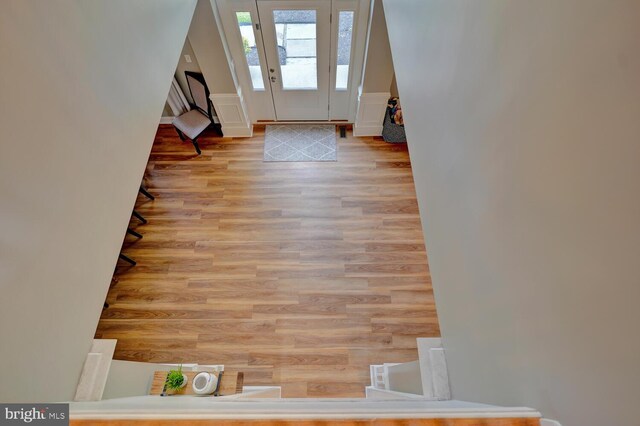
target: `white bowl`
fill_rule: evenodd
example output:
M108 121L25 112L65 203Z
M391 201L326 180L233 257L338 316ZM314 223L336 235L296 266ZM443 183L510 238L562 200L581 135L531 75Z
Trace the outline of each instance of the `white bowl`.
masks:
M217 376L211 373L207 372L200 372L193 378L192 383L192 388L194 392L199 395L207 395L212 393L215 391L218 381Z

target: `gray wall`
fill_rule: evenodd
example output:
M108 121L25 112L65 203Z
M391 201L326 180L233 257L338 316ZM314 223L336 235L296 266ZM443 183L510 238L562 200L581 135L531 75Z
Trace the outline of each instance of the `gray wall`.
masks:
M372 11L370 29L366 50L364 77L362 86L363 92L370 93L376 93L389 92L392 82L394 71L385 18L382 0L374 0L372 4Z
M640 2L633 0L385 0L385 10L423 223L454 398L481 402L532 406L567 426L638 425L638 385L640 381L640 308L640 163Z
M0 82L0 290L0 358L3 368L0 390L0 401L58 401L71 399L95 331L158 124L195 6L195 0L118 0L83 2L68 0L6 0L0 15L0 55L11 60L11 67L3 67Z

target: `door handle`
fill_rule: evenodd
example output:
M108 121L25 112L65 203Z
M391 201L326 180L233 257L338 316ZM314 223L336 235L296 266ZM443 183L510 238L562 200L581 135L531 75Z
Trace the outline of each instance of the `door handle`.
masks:
M276 82L276 78L275 76L271 76L270 78L271 82Z
M276 72L275 71L275 69L271 68L268 70L272 73Z

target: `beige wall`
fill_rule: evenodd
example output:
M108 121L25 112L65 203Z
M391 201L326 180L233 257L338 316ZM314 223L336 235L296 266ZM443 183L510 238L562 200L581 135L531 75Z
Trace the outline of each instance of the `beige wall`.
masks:
M189 102L193 102L185 75L185 71L197 72L201 72L201 70L195 54L187 37L184 45L176 71L176 78L178 82ZM190 63L186 62L185 55L190 55L192 62Z
M382 0L374 0L368 41L365 62L364 78L362 86L363 92L370 93L378 93L389 92L394 73L393 65L383 7Z
M195 6L195 0L118 0L86 2L67 0L6 0L0 18L0 55L11 60L12 67L3 67L0 76L0 289L0 358L3 368L0 401L56 401L72 399L87 351L89 350L157 127Z
M188 35L187 38L184 42L184 46L180 55L180 59L178 62L178 67L176 70L176 79L178 82L189 102L194 102L189 91L189 85L187 82L187 78L184 74L185 71L202 72L198 63L198 59L189 42ZM187 62L184 58L185 54L191 56L191 63Z
M162 112L162 117L173 117L173 113L170 107L166 101Z
M191 103L193 102L185 75L185 71L201 72L196 56L187 37L185 41L179 60L175 75L176 79L188 101ZM162 116L165 117L173 117L173 112L167 102L165 105ZM185 59L185 55L189 55L192 62L188 63Z
M637 425L638 421L637 399L640 380L640 308L640 250L640 3L634 0L385 0L386 14L422 218L454 398L473 401L532 406L567 426Z
M390 89L390 92L391 96L395 97L399 97L399 93L397 85L397 81L394 73Z
M221 94L224 93L237 93L236 86L227 59L218 26L213 12L211 0L198 0L193 21L189 30L188 39L198 60L199 65L211 93Z

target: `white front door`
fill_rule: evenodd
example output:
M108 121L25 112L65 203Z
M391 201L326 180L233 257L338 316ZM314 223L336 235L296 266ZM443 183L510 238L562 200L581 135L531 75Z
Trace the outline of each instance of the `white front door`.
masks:
M331 39L331 2L324 0L257 0L263 45L265 52L268 81L270 85L277 120L329 120L330 49Z
M370 0L215 0L219 9L234 69L242 90L242 96L247 105L253 122L281 120L345 120L355 118L357 90L362 72Z

